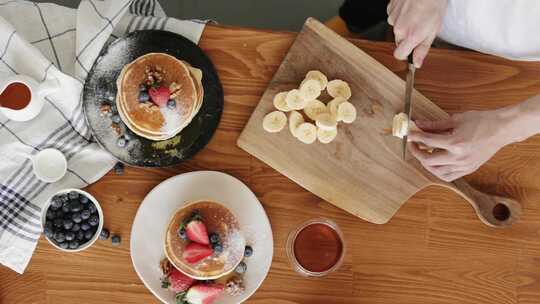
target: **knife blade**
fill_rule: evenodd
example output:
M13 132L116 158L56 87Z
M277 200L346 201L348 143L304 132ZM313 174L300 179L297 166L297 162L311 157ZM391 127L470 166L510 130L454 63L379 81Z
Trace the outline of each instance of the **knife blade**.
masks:
M412 94L414 86L415 76L415 67L413 61L413 55L412 53L407 57L408 65L408 71L406 79L406 84L404 113L406 113L408 117L407 130L408 135L411 119L412 109ZM406 157L408 136L407 135L402 138L402 155L404 161Z

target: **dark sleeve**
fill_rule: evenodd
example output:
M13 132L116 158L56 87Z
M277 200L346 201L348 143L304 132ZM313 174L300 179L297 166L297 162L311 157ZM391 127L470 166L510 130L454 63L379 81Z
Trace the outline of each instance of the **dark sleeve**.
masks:
M339 11L341 18L346 22L347 26L351 32L359 33L387 19L387 14L386 10L389 0L345 0Z

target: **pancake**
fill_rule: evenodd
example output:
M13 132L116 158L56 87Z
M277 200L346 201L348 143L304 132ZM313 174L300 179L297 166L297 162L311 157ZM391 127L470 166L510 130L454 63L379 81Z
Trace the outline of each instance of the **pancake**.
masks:
M184 206L175 213L170 221L166 231L165 244L165 253L172 265L185 274L195 279L202 280L215 279L231 273L242 260L244 255L245 245L245 240L235 216L226 208L220 204L209 201L199 201ZM184 248L191 242L188 240L182 240L178 234L178 230L183 221L190 217L195 209L201 214L203 222L207 228L208 233L218 233L221 239L223 247L223 251L218 255L212 255L194 264L189 263L183 259L183 254Z
M202 80L197 76L202 74L200 70L193 68L172 56L160 53L150 53L138 58L123 68L117 80L118 93L116 102L121 118L132 131L139 135L152 140L163 140L174 136L187 126L200 107L202 99ZM163 77L160 86L165 86L171 89L171 94L175 93L171 98L176 100L176 109L170 109L165 106L159 107L150 101L143 103L138 102L139 88L147 79L147 68L156 69L158 66ZM173 90L172 84L176 85L177 89Z

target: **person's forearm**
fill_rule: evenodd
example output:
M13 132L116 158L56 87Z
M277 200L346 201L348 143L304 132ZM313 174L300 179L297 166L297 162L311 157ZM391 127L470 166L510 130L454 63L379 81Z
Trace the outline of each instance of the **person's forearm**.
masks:
M500 138L500 143L502 146L522 141L536 134L540 133L540 94L527 100L519 104L499 109L495 111L500 122L500 127L498 131Z

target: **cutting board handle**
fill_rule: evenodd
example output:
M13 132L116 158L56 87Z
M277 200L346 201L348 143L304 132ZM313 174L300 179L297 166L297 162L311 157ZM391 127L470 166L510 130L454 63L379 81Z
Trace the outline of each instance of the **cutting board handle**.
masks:
M477 214L480 220L490 227L506 227L511 225L518 220L522 212L521 205L516 200L499 196L486 194L476 189L463 179L459 179L450 184L447 185L455 190L459 194L469 202Z

